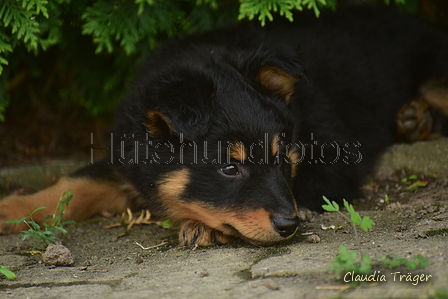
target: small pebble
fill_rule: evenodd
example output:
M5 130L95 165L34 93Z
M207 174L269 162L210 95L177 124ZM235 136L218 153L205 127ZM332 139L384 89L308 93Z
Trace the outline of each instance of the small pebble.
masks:
M43 261L46 265L61 266L73 266L74 264L74 259L72 254L69 249L68 250L65 246L61 245L50 244L43 255Z
M319 243L320 241L320 237L314 234L312 235L307 236L306 241L310 243Z

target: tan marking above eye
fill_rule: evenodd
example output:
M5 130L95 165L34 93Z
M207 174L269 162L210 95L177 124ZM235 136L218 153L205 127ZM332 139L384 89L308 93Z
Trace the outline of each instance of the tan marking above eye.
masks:
M238 161L242 162L246 161L248 157L247 152L247 150L242 142L238 141L231 143L229 147L229 151L230 157Z

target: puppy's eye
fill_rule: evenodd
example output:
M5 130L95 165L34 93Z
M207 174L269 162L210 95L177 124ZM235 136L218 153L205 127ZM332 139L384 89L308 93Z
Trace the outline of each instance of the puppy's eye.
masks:
M237 165L233 164L231 164L226 166L225 166L220 169L222 173L226 174L224 175L233 176L238 175L239 173Z

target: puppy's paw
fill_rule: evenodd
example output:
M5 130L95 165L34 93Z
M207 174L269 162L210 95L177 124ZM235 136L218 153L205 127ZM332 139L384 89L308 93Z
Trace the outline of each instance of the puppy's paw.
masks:
M397 115L397 125L399 141L406 142L413 142L417 141L435 139L435 135L433 133L433 116L430 108L427 102L421 98L417 98L402 106Z
M179 238L179 243L181 246L192 247L204 247L216 245L221 244L227 244L230 240L229 236L225 235L221 232L207 226L203 223L191 220L186 220L188 221L183 222L180 229Z

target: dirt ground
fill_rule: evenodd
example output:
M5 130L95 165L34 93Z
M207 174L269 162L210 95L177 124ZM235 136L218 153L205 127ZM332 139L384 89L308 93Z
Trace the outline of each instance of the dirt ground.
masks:
M406 268L388 269L383 266L375 266L378 280L383 274L386 281L373 281L352 289L349 282L336 278L326 270L342 243L355 250L353 229L344 219L334 213L317 214L303 211L301 231L290 241L270 247L258 247L240 242L229 245L195 250L179 247L177 243L177 231L154 225L137 225L127 232L125 227L103 228L117 221L117 219L98 218L68 227L69 233L62 237L62 243L72 252L76 264L71 267L48 266L42 263L42 253L30 251L31 242L22 243L18 235L0 237L0 266L6 266L17 274L17 279L11 281L0 276L0 298L133 298L384 298L448 298L448 139L431 142L396 146L385 155L375 174L364 188L366 196L353 204L362 216L370 216L378 224L368 233L360 233L361 245L359 251L376 259L392 253L406 258L419 254L429 259L429 265L423 270L410 270ZM46 164L0 170L0 189L6 191L21 185L25 190L40 188L51 182L62 173L66 173L83 163L72 161L54 161ZM307 242L306 232L312 232L320 238L320 243ZM416 181L426 186L412 191L406 190ZM418 177L405 182L401 181L413 175ZM323 229L333 225L339 229Z

